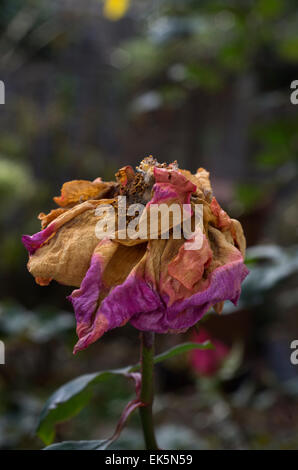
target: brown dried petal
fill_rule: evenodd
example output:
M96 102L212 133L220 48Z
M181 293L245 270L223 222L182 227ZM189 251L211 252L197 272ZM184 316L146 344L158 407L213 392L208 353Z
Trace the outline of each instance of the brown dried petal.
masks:
M203 168L199 168L196 173L195 176L199 183L199 186L203 193L206 199L210 202L212 198L212 190L209 175L210 177L210 173Z
M235 219L231 219L232 227L232 234L241 253L243 257L244 258L245 258L246 246L246 240L241 223L237 220Z
M105 197L107 194L115 184L111 182L104 182L98 179L92 182L84 180L75 180L64 183L61 190L61 196L53 198L57 205L63 207L72 206L80 202L86 201L90 199L99 199Z
M95 226L102 216L95 215L95 209L98 205L113 201L114 200L102 200L98 201L86 202L77 206L58 217L54 222L57 226L57 230L50 240L41 247L29 258L28 269L35 278L50 279L54 279L62 284L74 286L79 286L86 273L90 263L91 256L95 248L99 241L95 233Z

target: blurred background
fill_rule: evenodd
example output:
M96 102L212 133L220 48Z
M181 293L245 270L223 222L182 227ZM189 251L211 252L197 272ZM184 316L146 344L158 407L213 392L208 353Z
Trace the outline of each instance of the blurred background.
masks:
M55 207L51 197L59 195L62 182L73 179L111 179L121 165L134 165L150 153L161 162L178 160L180 167L195 170L202 165L210 171L215 195L223 207L243 224L249 248L246 261L252 272L245 282L239 306L226 305L222 315L209 314L204 322L204 333L219 345L220 357L181 356L157 366L155 413L159 445L165 449L298 449L298 366L290 364L291 342L298 338L298 171L298 107L290 103L291 82L298 79L298 9L296 0L71 0L0 0L0 78L5 84L6 104L0 106L0 338L6 345L6 365L0 365L0 449L38 449L44 446L35 435L36 422L45 401L56 388L80 374L132 364L138 360L138 332L129 326L112 331L87 350L74 357L71 350L76 340L73 313L66 298L72 289L54 283L47 287L39 287L26 269L27 254L20 240L23 233L33 234L41 229L37 214ZM74 419L57 427L57 440L104 438L111 434L123 407L134 391L119 378L95 390L92 402ZM130 420L115 448L134 449L143 447L137 412ZM157 352L194 338L191 332L157 337Z

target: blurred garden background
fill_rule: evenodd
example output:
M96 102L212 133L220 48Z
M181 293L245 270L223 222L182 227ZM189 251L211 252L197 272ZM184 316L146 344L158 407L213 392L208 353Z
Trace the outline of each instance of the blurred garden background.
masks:
M73 356L72 349L76 340L74 316L66 297L72 289L53 283L47 287L39 287L26 269L27 254L21 242L21 235L36 233L41 227L36 215L54 208L53 196L59 195L62 182L74 179L111 179L119 167L129 164L133 166L150 153L161 162L178 160L180 167L195 171L200 165L209 170L216 198L229 213L243 224L248 244L247 263L252 272L244 283L242 297L237 308L227 304L222 315L209 314L204 322L204 329L229 351L221 367L206 371L188 354L167 361L156 367L155 417L159 444L165 449L298 449L298 366L290 364L291 342L298 338L298 107L290 103L291 82L298 79L298 6L296 0L43 0L0 0L0 78L5 83L6 103L0 106L0 338L6 345L6 365L0 365L0 449L40 449L44 444L35 434L37 420L45 401L56 388L80 374L134 364L139 358L139 333L129 325L110 332L86 351ZM110 435L126 402L134 394L132 386L116 378L94 389L91 403L72 420L58 425L56 440L105 438ZM135 412L114 448L135 449L143 447L139 418ZM157 352L193 338L193 331L178 335L157 336Z

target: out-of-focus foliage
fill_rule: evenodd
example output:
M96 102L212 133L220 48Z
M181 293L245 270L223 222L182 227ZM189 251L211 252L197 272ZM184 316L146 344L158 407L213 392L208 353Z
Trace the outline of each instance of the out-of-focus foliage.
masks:
M28 311L19 305L15 304L4 305L0 305L0 332L3 337L13 337L17 340L19 338L41 343L49 341L65 331L75 328L74 320L70 314L66 312L59 312L59 316L50 310L49 312L34 312Z
M249 308L258 305L265 305L268 301L268 297L274 295L274 290L278 288L283 282L286 287L288 282L292 277L296 278L298 274L298 246L293 246L287 249L272 245L260 245L248 249L246 262L250 270L250 274L244 282L242 292L241 299L236 308L226 302L224 309L224 313L228 313L240 311L244 308ZM298 303L298 298L290 287L289 292L289 302L291 298Z

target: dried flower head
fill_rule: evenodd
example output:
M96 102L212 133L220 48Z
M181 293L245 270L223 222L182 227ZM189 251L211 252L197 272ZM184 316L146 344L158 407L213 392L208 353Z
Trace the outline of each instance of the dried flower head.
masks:
M47 214L39 214L43 230L32 236L23 236L23 242L29 253L28 269L39 285L47 285L52 279L69 286L79 287L69 297L75 311L79 339L74 352L85 348L103 335L106 331L129 322L139 330L161 333L185 331L196 323L213 306L217 312L221 311L224 301L229 299L234 303L238 302L242 282L249 272L243 262L245 251L245 239L241 225L238 221L230 218L213 196L208 172L200 167L194 176L189 171L179 169L177 163L161 164L151 157L144 159L136 169L126 166L118 171L115 182L104 182L99 178L93 181L71 181L63 185L60 196L53 199L60 207ZM116 218L120 220L119 196L125 196L129 204L143 204L147 213L151 205L171 204L188 205L192 215L197 204L203 206L203 227L202 242L196 250L188 250L186 246L187 240L183 237L177 240L173 235L174 221L169 225L169 238L130 238L123 236L123 228L116 230L115 237L103 236L99 241L96 227L104 215L99 209L109 204L115 210ZM126 214L128 224L132 215ZM161 235L160 223L157 231Z

